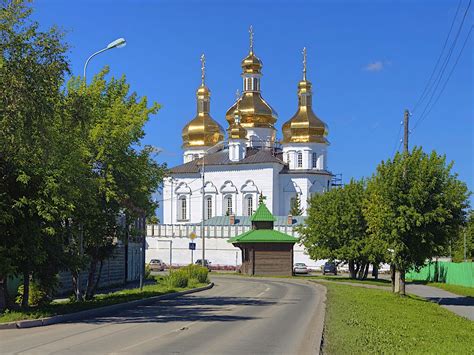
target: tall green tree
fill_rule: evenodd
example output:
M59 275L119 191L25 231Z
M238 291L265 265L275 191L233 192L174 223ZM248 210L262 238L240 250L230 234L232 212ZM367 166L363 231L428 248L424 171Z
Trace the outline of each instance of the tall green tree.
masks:
M326 259L338 260L348 264L351 277L363 279L367 277L368 268L370 263L377 265L384 260L385 253L381 242L366 233L367 225L363 213L363 204L366 197L365 181L350 180L350 183L340 188L335 188L323 194L318 194L312 197L309 204L308 216L304 224L299 231L302 243L313 260Z
M37 22L30 20L31 9L21 1L10 1L2 0L0 15L0 150L0 182L2 202L0 206L0 295L0 309L5 303L6 280L8 274L23 274L24 292L23 305L27 307L29 282L34 270L40 270L49 262L52 250L57 250L58 238L54 237L58 219L63 211L69 206L61 194L59 181L61 174L61 168L50 164L56 151L54 136L58 117L56 108L61 99L61 87L64 75L69 69L65 53L68 47L64 44L62 33L55 28L41 31Z
M465 221L469 194L466 185L458 179L457 175L452 172L453 163L446 163L446 156L441 156L434 152L427 154L423 152L421 148L415 147L411 153L397 153L393 159L381 163L377 168L376 172L368 184L368 197L364 212L370 234L384 243L391 254L391 263L400 273L400 293L405 295L405 272L412 268L418 268L424 265L427 259L444 254L452 237Z
M293 216L300 216L303 214L303 210L301 206L301 202L299 194L296 194L296 196L292 201L291 207L289 213L290 214Z
M468 261L474 261L474 210L471 210L468 215L468 220L466 225L459 229L459 233L455 237L452 242L452 253L453 261L457 262Z

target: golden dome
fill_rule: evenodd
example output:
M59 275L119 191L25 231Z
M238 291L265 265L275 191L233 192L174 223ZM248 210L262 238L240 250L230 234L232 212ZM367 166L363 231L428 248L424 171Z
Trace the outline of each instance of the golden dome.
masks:
M244 92L240 98L228 109L225 116L230 126L234 123L234 112L237 108L241 117L241 124L244 128L263 127L274 127L274 125L277 120L277 113L261 96L260 92Z
M328 126L312 111L311 94L311 82L303 80L298 83L298 91L299 103L297 112L291 119L284 123L282 127L283 135L283 139L281 143L322 143L327 144L329 143L326 137L328 133Z
M248 56L243 59L241 65L244 73L256 74L260 74L263 64L259 58L251 51L248 55Z
M296 113L291 119L284 123L282 127L283 135L283 139L281 143L319 143L330 144L326 138L328 134L328 128L326 124L313 113L312 106L312 99L311 82L306 80L306 48L303 48L303 79L298 84L298 109Z
M240 122L240 116L237 109L234 112L234 121L230 126L227 131L228 131L228 138L231 139L246 139L247 135L247 129L243 128Z

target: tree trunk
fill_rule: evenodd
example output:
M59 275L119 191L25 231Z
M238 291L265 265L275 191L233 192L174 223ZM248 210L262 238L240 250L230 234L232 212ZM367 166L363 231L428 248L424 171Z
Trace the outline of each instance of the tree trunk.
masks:
M30 279L30 275L28 271L25 271L23 274L23 293L21 305L22 308L28 308L29 302L29 293Z
M376 281L377 279L378 281L378 266L377 264L373 264L373 268L372 275Z
M8 296L7 289L7 276L4 276L0 277L0 312L7 308L7 300Z
M400 270L400 281L399 279L400 284L399 289L400 289L399 294L403 296L407 295L406 294L405 281L405 270Z
M92 294L91 298L94 297L95 294L99 284L101 276L101 274L103 267L103 260L101 260L99 266L98 274L97 279L92 290Z
M90 263L86 291L86 300L90 300L93 296L93 292L95 275L97 267L97 261L96 259L92 259Z
M79 272L77 271L71 271L72 279L73 289L75 296L76 301L78 302L82 302L83 300L81 289L79 282L80 282L79 277Z
M395 267L392 263L390 266L391 281L392 287L392 291L394 294L395 290Z
M366 264L365 265L365 270L364 268L363 278L364 280L367 279L369 266L369 263L368 263Z
M364 277L365 272L367 263L361 263L358 269L358 273L357 278L360 280L362 280Z
M355 279L356 277L356 273L355 269L354 262L353 260L349 260L349 269L350 277L351 279Z

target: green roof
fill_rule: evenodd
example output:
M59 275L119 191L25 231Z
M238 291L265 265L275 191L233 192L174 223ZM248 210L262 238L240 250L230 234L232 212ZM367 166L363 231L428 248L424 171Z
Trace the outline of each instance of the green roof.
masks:
M254 214L251 216L250 220L253 222L272 222L276 220L275 218L263 202L261 202L258 207Z
M298 239L284 233L271 229L254 229L229 239L228 242L233 243L263 243L267 242L274 243L297 243Z

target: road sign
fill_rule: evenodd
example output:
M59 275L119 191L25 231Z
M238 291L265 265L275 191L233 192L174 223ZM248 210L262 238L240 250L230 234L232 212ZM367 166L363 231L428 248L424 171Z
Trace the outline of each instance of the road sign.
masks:
M189 249L191 250L195 250L196 248L196 243L192 242L190 242L189 245Z
M189 236L190 239L193 240L195 239L197 235L196 234L195 232L191 232Z

